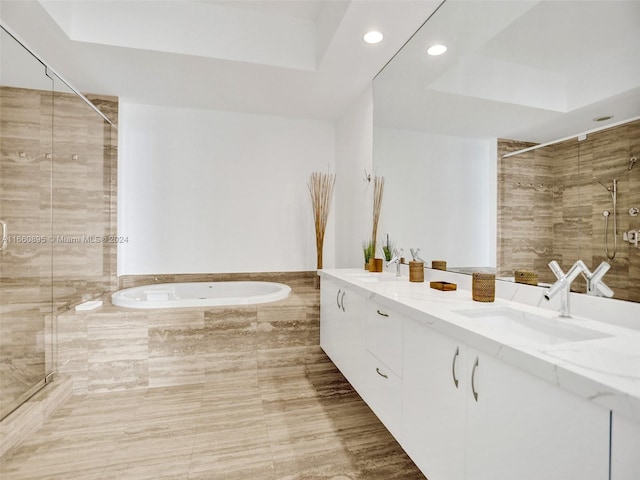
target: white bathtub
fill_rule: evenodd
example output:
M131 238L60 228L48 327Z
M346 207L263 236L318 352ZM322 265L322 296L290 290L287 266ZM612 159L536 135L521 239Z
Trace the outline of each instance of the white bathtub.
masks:
M144 308L148 309L234 305L243 305L272 302L286 298L292 289L287 285L273 282L247 281L226 281L222 282L201 282L157 284L135 287L118 291L111 295L113 305L131 308Z

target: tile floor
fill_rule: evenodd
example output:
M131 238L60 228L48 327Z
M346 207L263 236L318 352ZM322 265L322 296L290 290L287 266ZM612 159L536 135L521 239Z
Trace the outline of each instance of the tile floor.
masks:
M319 348L301 347L298 355L292 350L290 359L258 353L254 356L225 354L224 362L211 362L207 368L204 383L120 392L87 394L72 396L36 434L1 459L0 474L2 480L53 479L76 480L218 479L231 480L356 480L425 479L401 448Z

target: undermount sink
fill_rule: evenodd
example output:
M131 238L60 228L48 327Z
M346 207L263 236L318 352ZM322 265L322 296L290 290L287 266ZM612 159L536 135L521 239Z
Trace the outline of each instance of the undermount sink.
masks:
M395 281L397 278L392 274L381 272L377 272L375 273L352 273L344 275L352 279L363 282L370 282L391 281Z
M557 318L549 318L508 307L490 307L455 311L455 313L478 320L483 327L494 329L511 336L516 336L529 342L538 344L551 345L583 341L609 337L610 335L602 332L571 324Z

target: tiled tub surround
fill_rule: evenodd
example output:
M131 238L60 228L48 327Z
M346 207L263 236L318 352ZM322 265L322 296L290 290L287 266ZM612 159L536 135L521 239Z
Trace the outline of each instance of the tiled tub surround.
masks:
M263 281L275 281L289 285L293 289L287 300L257 305L151 310L128 309L111 305L109 296L105 296L103 308L91 311L71 311L57 316L58 343L58 373L71 377L75 393L116 391L139 388L172 386L203 383L206 366L213 362L223 362L227 353L255 356L260 351L286 349L318 345L319 308L316 290L313 286L315 272L284 273L188 275L152 276L162 283L169 277L176 282L259 279ZM129 278L120 281L123 285L148 284L149 278Z
M615 298L640 302L640 250L622 239L622 232L640 229L640 217L631 217L628 212L630 207L640 207L640 167L628 169L630 158L640 153L640 119L620 126L588 135L586 140L573 139L506 158L500 158L504 154L532 146L533 144L512 140L498 140L498 242L497 256L500 276L512 276L517 269L534 269L541 282L554 282L555 278L547 266L550 260L557 260L566 271L577 259L582 259L593 270L604 260L612 265L604 280L614 291ZM611 196L594 178L611 187L613 177L618 180L617 214L618 232L617 253L613 261L608 261L604 253L604 210L612 210ZM609 250L613 251L613 221L609 218ZM575 285L576 291L585 291L585 282L580 279Z
M261 279L286 283L293 289L288 299L269 304L240 307L197 308L142 312L107 306L92 312L69 312L58 317L60 370L73 378L75 393L40 430L3 456L0 473L3 480L46 479L177 479L308 480L312 479L425 480L423 476L319 347L319 290L314 287L315 271L302 273L221 275L217 278ZM194 276L163 276L162 280L183 281ZM134 285L139 279L129 278L122 281Z

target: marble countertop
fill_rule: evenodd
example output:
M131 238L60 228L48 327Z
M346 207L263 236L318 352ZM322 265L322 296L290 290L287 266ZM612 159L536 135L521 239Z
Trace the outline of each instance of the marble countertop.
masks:
M322 277L350 285L356 292L429 326L486 354L493 356L616 413L640 422L640 331L600 321L578 316L566 319L559 318L557 311L499 298L487 303L473 301L470 290L442 291L430 288L427 278L424 283L412 283L405 277L396 278L392 273L371 273L354 269L326 269L319 272ZM550 320L564 328L590 332L595 338L549 344L520 336L464 314L464 309L477 311L510 308Z

